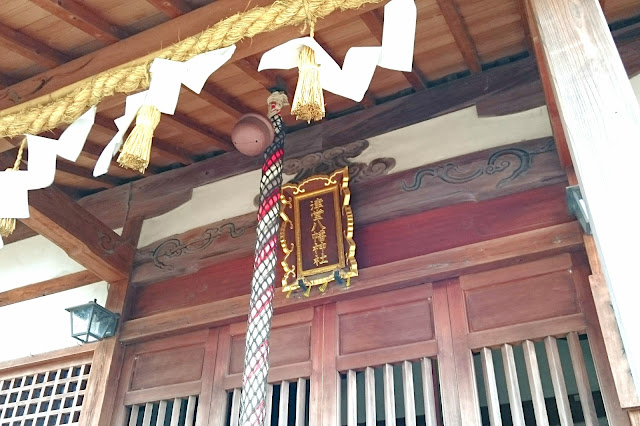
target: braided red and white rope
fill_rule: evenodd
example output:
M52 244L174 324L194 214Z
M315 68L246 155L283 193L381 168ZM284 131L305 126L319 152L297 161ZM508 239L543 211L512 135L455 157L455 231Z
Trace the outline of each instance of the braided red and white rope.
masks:
M265 423L269 346L269 337L273 312L272 303L275 289L277 254L277 241L280 222L279 213L280 188L283 180L282 176L285 134L284 124L279 110L286 101L284 94L274 94L269 97L270 119L275 131L274 142L265 150L260 187L260 201L258 215L257 238L250 301L250 306L246 339L242 394L240 406L240 424L244 426L261 426Z

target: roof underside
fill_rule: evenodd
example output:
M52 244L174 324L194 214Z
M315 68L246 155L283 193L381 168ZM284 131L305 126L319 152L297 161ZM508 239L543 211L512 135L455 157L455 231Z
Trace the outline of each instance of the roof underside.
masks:
M198 10L207 11L212 0L2 0L0 14L0 109L11 107L22 101L13 89L28 80L48 84L59 67L132 36L148 33L155 27ZM531 49L522 0L417 0L418 14L413 73L404 73L377 68L369 91L361 104L326 92L327 119L365 108L457 78L527 56ZM164 116L156 131L149 175L187 165L230 149L230 132L238 117L247 112L263 112L269 89L281 79L289 91L296 85L297 70L257 73L256 68L262 51L240 59L232 58L231 62L213 74L201 96L183 89L175 116ZM59 159L56 184L75 198L141 178L137 173L113 166L109 174L96 180L90 174L99 153L116 131L112 120L123 114L124 95L101 102L97 119L85 149L76 164ZM320 28L315 34L318 41L340 64L350 46L380 45L382 31L382 4L355 12L352 19ZM609 23L634 18L640 14L640 0L601 0ZM232 0L217 0L216 5L228 12L223 17L256 5L270 4L270 1L239 2ZM18 138L0 140L0 160L8 164L14 157ZM141 51L152 52L158 49L157 40L140 37ZM118 65L117 60L101 54L86 57L88 61L105 61ZM307 126L286 115L287 125L295 130ZM59 130L44 135L55 138Z

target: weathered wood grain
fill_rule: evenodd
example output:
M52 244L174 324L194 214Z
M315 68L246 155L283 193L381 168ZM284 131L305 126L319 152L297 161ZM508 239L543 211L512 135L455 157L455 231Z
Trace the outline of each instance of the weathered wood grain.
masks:
M30 218L20 220L31 228L63 249L69 256L107 282L112 282L120 280L128 276L131 259L135 250L132 246L126 243L113 231L55 187L51 187L30 192L29 200L30 208Z
M0 307L29 300L40 297L98 282L100 278L90 271L87 270L67 275L5 291L0 293Z
M358 277L352 280L352 284L348 292L339 286L330 286L323 294L319 294L312 298L287 298L284 293L277 292L274 299L274 308L276 313L288 312L305 307L330 303L337 300L343 300L443 279L503 266L569 251L579 250L582 246L582 240L577 223L573 222L548 227L492 240L362 269ZM127 344L205 327L211 327L244 320L248 312L249 294L232 298L169 311L124 322L121 329L120 341Z
M628 284L637 274L636 268L637 258L631 242L640 239L640 229L633 225L637 220L636 208L637 199L627 196L637 178L635 159L640 157L640 148L634 135L640 134L640 107L622 63L606 21L596 2L560 0L531 0L532 15L538 30L560 116L566 135L580 188L589 212L591 226L620 327L620 331L636 387L640 390L640 337L632 328L640 322L640 313L635 302L636 289Z

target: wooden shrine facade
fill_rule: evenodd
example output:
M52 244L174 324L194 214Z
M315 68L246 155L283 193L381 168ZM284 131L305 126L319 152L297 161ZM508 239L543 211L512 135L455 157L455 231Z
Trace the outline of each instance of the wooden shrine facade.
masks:
M595 0L531 0L520 3L533 57L482 70L478 62L470 75L407 95L293 132L287 140L287 157L296 161L318 154L324 160L308 168L289 166L298 179L327 167L328 152L363 150L370 139L474 105L481 116L520 112L546 102L553 136L506 142L393 171L393 158L383 157L364 163L345 157L351 172L359 274L347 289L335 285L308 298L276 295L269 387L273 425L444 424L448 426L486 424L589 424L640 425L640 402L637 391L640 341L633 332L640 311L635 308L635 252L627 246L640 238L634 215L635 158L639 157L640 110L628 79L639 70L637 24L616 32L616 47L599 5ZM109 283L106 307L123 315L116 337L92 345L0 364L0 426L19 424L144 425L159 424L236 425L237 419L242 355L256 223L254 212L231 217L139 243L143 227L190 201L198 188L257 171L261 161L232 151L75 200L55 186L30 194L31 216L14 239L37 233L54 242L88 270L0 293L0 307L102 280ZM595 236L586 235L567 211L565 187L580 184ZM201 127L179 115L175 125L187 135L202 134ZM474 56L457 38L465 60ZM256 53L267 41L244 50ZM36 80L15 85L25 90Z

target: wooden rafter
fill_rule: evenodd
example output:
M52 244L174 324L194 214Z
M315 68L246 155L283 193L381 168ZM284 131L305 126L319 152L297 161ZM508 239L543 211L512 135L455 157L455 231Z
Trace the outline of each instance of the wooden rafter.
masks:
M0 24L0 44L9 50L24 57L32 60L48 68L53 68L62 64L70 60L65 54L54 49L47 45L3 24ZM0 79L0 84L2 84L2 79Z
M192 10L190 6L183 0L148 0L146 1L171 18L174 18L182 15Z
M4 74L0 73L0 90L1 90L10 86L17 83L17 80L14 79Z
M249 56L251 57L242 58L234 62L234 65L249 77L257 82L261 85L268 91L276 87L282 88L291 99L294 93L293 88L289 85L272 70L265 70L257 72L259 61L255 56Z
M91 77L103 71L117 67L142 57L152 57L151 52L155 52L172 43L178 42L207 28L216 22L229 16L229 10L236 10L237 6L234 0L221 0L209 4L186 14L91 53L46 72L5 89L13 97L0 96L0 109L5 113L23 108L31 101L35 103L38 98ZM296 29L288 27L271 33L266 37L256 37L249 43L240 43L231 62L268 50L275 44L286 42L300 32ZM317 31L351 20L363 13L380 7L380 4L369 4L361 8L335 13L317 22L316 27ZM259 6L271 4L272 0L258 0L254 5ZM33 0L39 2L50 3L54 0ZM17 105L12 99L21 99L21 104Z
M248 112L256 112L250 107L235 98L227 92L221 87L215 84L209 82L204 87L199 96L208 103L224 112L233 118L236 119Z
M456 4L454 0L437 0L438 5L460 51L468 68L475 73L480 72L482 69L477 50Z
M166 124L181 132L186 136L188 135L200 139L204 139L214 148L219 150L230 151L235 149L228 137L220 134L211 128L207 127L180 113L177 113L173 115L165 115L161 118Z
M383 22L383 18L379 10L374 10L361 14L360 18L365 24L371 33L380 43L382 42ZM416 90L422 90L426 88L425 79L421 71L414 64L412 72L403 72L402 74L410 85Z
M24 286L2 292L0 292L0 307L33 299L98 282L100 279L92 271L85 270L79 272Z
M29 0L33 3L57 17L97 39L105 43L114 43L128 36L126 32L120 28L112 24L86 6L74 0Z
M108 227L54 186L29 192L30 218L20 220L35 231L63 249L70 257L107 282L114 282L128 276L134 248L125 242Z

